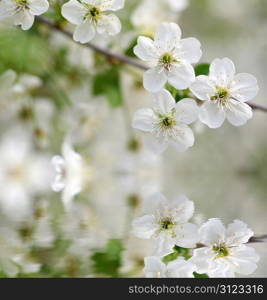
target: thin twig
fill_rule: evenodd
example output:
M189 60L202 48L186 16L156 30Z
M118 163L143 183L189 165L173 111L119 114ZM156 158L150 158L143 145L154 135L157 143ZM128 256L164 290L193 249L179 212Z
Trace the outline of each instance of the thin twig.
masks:
M107 58L109 59L116 60L120 62L125 63L139 69L144 70L148 70L147 66L146 66L139 62L127 56L115 53L105 48L101 47L89 42L89 43L86 44L82 44L82 45L95 51L101 54ZM73 35L72 33L63 28L62 28L52 21L48 19L41 16L37 16L36 19L41 23L45 24L51 28L59 32L72 39ZM267 112L267 106L262 105L254 103L255 102L247 102L248 105L250 105L252 109L259 110L266 112Z

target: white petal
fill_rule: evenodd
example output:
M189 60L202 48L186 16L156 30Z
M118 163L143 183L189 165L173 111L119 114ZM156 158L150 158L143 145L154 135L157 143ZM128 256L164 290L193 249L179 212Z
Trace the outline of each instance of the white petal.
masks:
M183 258L180 257L180 258L170 262L167 266L167 268L166 273L168 278L193 278L193 272L196 271L196 265L189 261L187 261Z
M162 262L160 258L156 256L152 256L148 257L145 257L144 262L145 265L144 270L143 269L146 278L161 278L165 277L166 267L166 265Z
M176 127L176 136L170 140L170 145L174 147L178 152L183 152L187 150L188 148L193 146L194 144L194 136L193 132L190 127L189 127L185 124L178 124Z
M254 248L245 246L246 245L242 245L242 246L235 248L233 248L233 255L231 258L231 260L235 266L235 272L236 272L243 275L249 275L253 273L256 269L257 267L256 263L259 261L259 257Z
M0 20L11 17L13 15L16 8L16 6L15 2L7 1L2 1L4 0L0 1Z
M180 90L187 89L195 80L195 73L194 68L189 64L181 63L172 66L170 72L168 72L168 81L171 85L177 89L182 89Z
M97 31L99 34L103 34L105 33L110 35L113 36L117 34L121 31L121 23L119 19L116 15L112 14L108 14L110 15L103 15L99 20L97 24Z
M190 223L184 223L184 224L176 226L174 230L175 230L176 235L175 240L175 244L178 246L186 248L195 248L196 245L199 241L198 227L194 224Z
M228 58L225 58L221 59L216 59L211 63L210 68L209 76L211 80L213 80L216 84L217 85L221 87L226 87L230 84L234 77L236 70L235 72L235 67L233 62Z
M195 82L192 83L190 87L191 92L199 99L204 101L205 100L210 100L211 97L215 95L216 91L214 84L209 78L208 76L201 75L196 78Z
M169 254L173 252L173 248L175 245L175 239L167 232L163 231L161 232L160 232L158 237L155 242L155 249L154 254L162 257Z
M141 36L138 39L137 44L134 48L134 54L141 59L145 61L151 61L151 60L156 62L159 56L157 52L157 50L154 45L154 43L150 38Z
M195 100L188 98L184 98L186 99L183 99L176 104L176 120L179 124L180 123L190 124L194 122L198 119L199 112L199 108Z
M175 108L176 104L176 103L170 92L164 89L164 90L161 91L155 94L155 111L163 115L167 115Z
M153 110L149 108L143 108L145 109L140 109L135 112L133 119L132 126L133 128L148 132L149 132L153 130L153 123L156 119L156 117Z
M181 30L179 26L175 23L169 23L165 22L160 25L157 29L154 38L156 48L157 47L162 50L162 54L164 54L164 52L172 51L173 49L177 44L180 40L181 36Z
M249 229L245 223L239 220L235 220L234 222L229 225L228 226L226 231L227 243L228 245L233 246L237 246L244 243L247 243L249 239L254 235L253 231Z
M65 159L64 161L63 157L56 155L58 156L54 156L51 161L52 164L56 171L56 172L60 173L58 172L62 172L65 166Z
M136 219L132 222L133 230L133 234L142 239L147 239L151 238L158 228L156 223L155 218L153 215L145 215Z
M211 246L225 241L225 228L221 220L217 219L214 218L209 220L201 226L199 230L200 242L203 244L207 246Z
M219 128L223 123L225 119L225 111L217 104L210 101L208 101L201 105L200 110L199 117L200 121L208 126L208 127L213 128Z
M157 210L161 209L167 206L169 203L166 197L162 194L158 192L150 196L149 198L145 199L143 207L144 211L154 214L158 211Z
M44 13L48 10L49 6L49 5L48 1L44 0L28 0L30 13L34 15L40 15Z
M196 272L200 274L205 274L207 273L209 269L210 259L211 258L209 254L210 253L209 248L203 247L204 248L199 248L194 250L193 252L193 256L189 259L190 262L196 266Z
M81 4L76 0L70 0L69 2L65 3L62 7L61 12L64 18L68 20L71 23L77 25L81 24L83 20L83 17L85 13L84 6Z
M144 75L143 80L144 88L149 91L155 93L160 91L164 86L167 81L167 78L165 74L160 68L156 67L145 72Z
M187 197L183 195L181 196L176 198L172 201L170 202L169 206L171 207L173 219L179 224L188 222L189 219L192 218L194 211L194 203L187 198Z
M77 28L75 29L73 37L75 41L82 43L86 43L90 41L94 38L95 34L95 29L93 25L90 21L87 21L77 26Z
M242 102L245 102L250 100L254 98L257 94L259 90L257 79L252 75L244 73L240 73L235 76L231 84L230 89L230 93L232 97Z
M14 24L17 25L21 25L21 27L23 30L27 30L31 28L34 22L34 16L27 10L23 10L25 11L21 11L14 16Z
M122 9L124 6L124 0L102 0L100 6L102 11L110 10L112 11L116 11Z
M167 140L162 137L157 137L153 135L149 134L146 134L144 137L144 143L149 150L158 155L162 153L167 149L168 145L168 140Z
M236 126L240 126L245 124L248 120L252 118L253 114L252 109L250 106L245 103L240 102L236 101L232 101L232 102L228 104L230 109L227 110L226 113L227 120L233 125Z
M181 48L179 51L180 55L179 55L182 60L185 60L190 63L197 63L200 59L202 55L201 46L200 42L195 38L185 38L187 39L182 39L180 43L181 43Z

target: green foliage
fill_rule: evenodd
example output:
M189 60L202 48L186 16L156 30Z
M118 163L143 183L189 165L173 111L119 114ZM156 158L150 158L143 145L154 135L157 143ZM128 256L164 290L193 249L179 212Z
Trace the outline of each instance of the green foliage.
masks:
M195 67L195 72L196 76L203 75L209 75L209 70L210 64L208 63L200 63L202 64L197 64Z
M134 38L131 42L129 46L125 51L125 55L129 56L130 57L135 57L135 55L133 51L134 48L137 44L137 39L139 38L135 37L137 38Z
M185 257L183 258L188 259L192 256L190 254L190 250L188 249L177 246L176 245L173 249L174 252L162 258L163 262L167 264L168 263L178 258L179 257Z
M4 28L0 28L0 73L8 69L12 69L20 73L28 73L37 75L41 75L48 67L50 62L49 51L47 42L43 39L36 33L36 29L34 28L26 32L15 28L10 29Z
M119 277L119 269L121 266L121 255L123 251L123 247L120 241L115 239L112 239L107 242L106 249L102 252L97 252L93 254L91 258L93 262L93 266L95 273L102 275L105 275L113 277Z
M108 70L107 70L102 73L96 75L93 79L93 83L92 88L94 96L95 95L105 95L107 99L110 106L114 108L121 106L123 102L123 99L120 84L120 76L118 68L114 67L113 67Z
M195 272L193 274L195 279L196 278L208 278L210 277L206 274L199 274Z

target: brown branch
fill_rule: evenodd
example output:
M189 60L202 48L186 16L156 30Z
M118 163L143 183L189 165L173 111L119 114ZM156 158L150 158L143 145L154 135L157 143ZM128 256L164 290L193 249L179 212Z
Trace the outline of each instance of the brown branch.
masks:
M144 65L136 60L133 59L124 55L118 54L111 51L105 48L101 47L89 42L89 43L85 44L81 44L84 46L99 53L107 58L107 59L121 62L140 69L144 71L148 69L147 66ZM73 38L73 34L65 29L57 25L57 24L50 20L41 16L37 16L36 19L41 23L45 24L49 27L55 30L72 39ZM247 102L247 104L251 106L252 109L259 110L266 112L267 112L267 106L262 105L254 103L255 102Z

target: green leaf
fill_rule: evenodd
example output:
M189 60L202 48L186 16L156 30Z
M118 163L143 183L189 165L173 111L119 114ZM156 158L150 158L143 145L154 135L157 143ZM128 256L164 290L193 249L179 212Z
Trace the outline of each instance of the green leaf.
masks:
M207 75L205 76L209 75L209 70L210 64L208 63L202 63L195 66L195 72L196 76L203 75Z
M133 51L134 48L137 44L137 39L139 38L135 37L137 38L134 38L131 42L129 46L125 51L124 54L130 57L135 57L135 55Z
M119 277L119 269L121 266L121 257L123 250L123 248L120 241L115 239L112 239L107 242L106 249L102 252L97 252L93 254L91 258L93 262L93 268L95 272L96 273L102 275L107 275L113 277Z
M123 102L123 99L120 84L120 75L118 69L118 68L113 67L108 70L102 73L96 75L93 80L93 84L92 88L94 96L95 95L105 95L107 98L109 105L114 108L117 107L121 106Z
M208 278L210 277L206 274L199 274L195 272L193 274L195 279L196 278Z
M178 258L179 257L184 257L185 259L189 259L191 257L190 253L190 249L183 248L178 246L175 246L173 249L174 252L162 258L163 262L167 264L168 263Z

